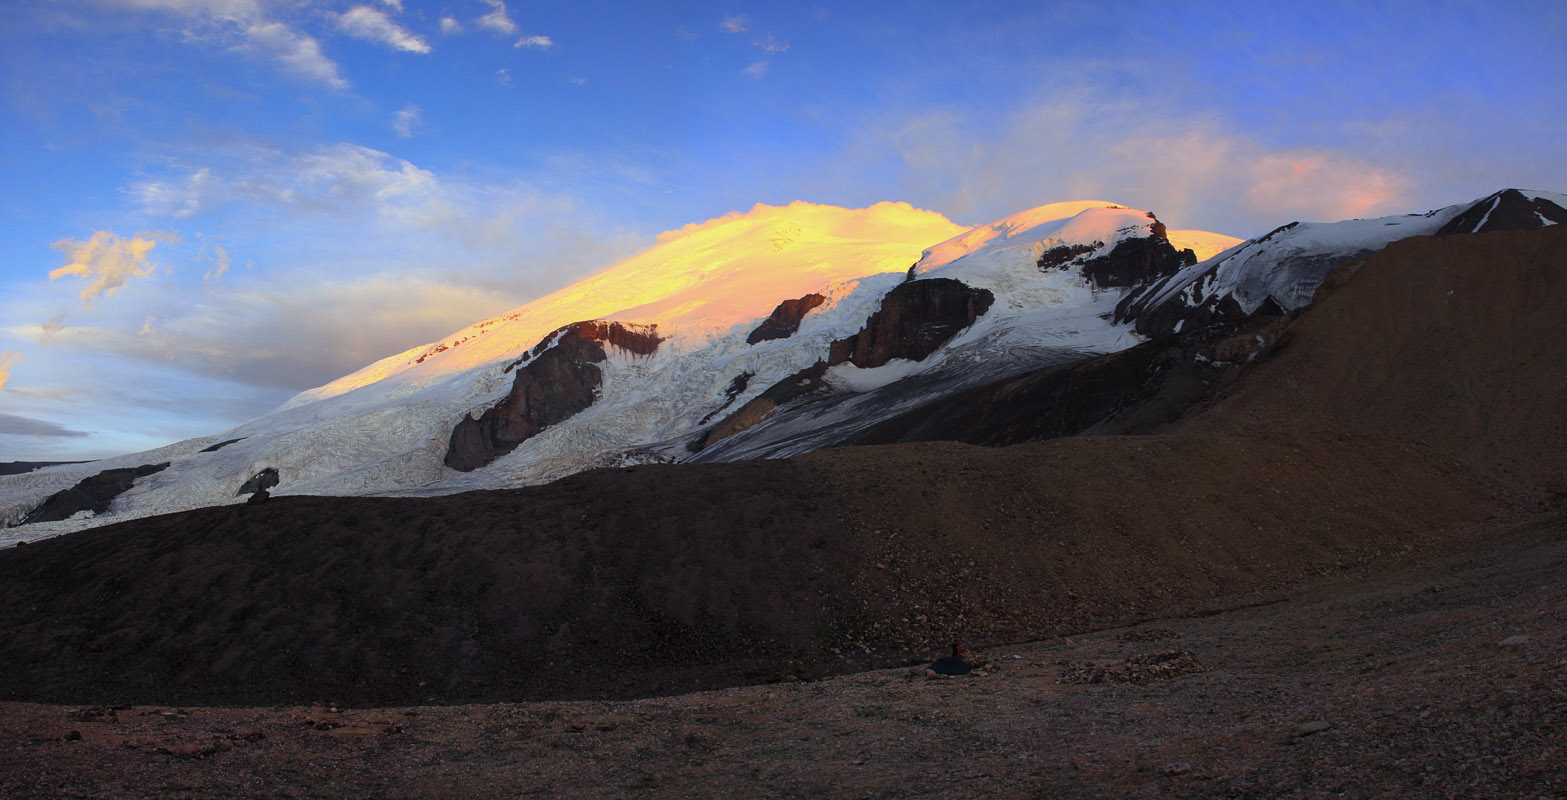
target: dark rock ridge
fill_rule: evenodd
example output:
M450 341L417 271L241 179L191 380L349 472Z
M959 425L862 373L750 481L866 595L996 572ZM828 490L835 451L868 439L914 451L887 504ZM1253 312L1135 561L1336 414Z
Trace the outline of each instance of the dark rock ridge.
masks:
M827 368L846 362L865 369L881 366L894 359L923 360L958 332L970 325L994 304L993 292L944 277L903 282L884 295L880 307L854 335L830 343L828 358L777 383L692 441L688 448L696 452L768 419L778 406L819 389Z
M107 511L113 500L132 487L136 479L159 472L168 467L168 462L129 468L119 468L106 470L84 479L71 488L52 495L39 506L27 514L19 524L65 520L84 510L99 514Z
M829 365L823 361L818 362L773 385L692 441L688 446L689 451L698 452L715 443L752 427L767 419L779 406L819 389Z
M237 497L242 495L262 493L279 484L280 480L279 471L275 468L268 467L255 474L242 485L235 495Z
M967 327L990 308L995 296L987 289L970 287L960 281L948 278L930 278L900 284L884 295L880 307L857 333L831 344L827 363L828 367L847 362L864 369L881 366L894 359L923 360L959 331Z
M1041 254L1037 262L1037 267L1042 271L1067 268L1072 261L1088 253L1094 252L1103 246L1103 242L1096 241L1088 244L1061 245L1045 251Z
M748 335L747 342L753 345L764 341L786 338L793 335L797 330L806 313L821 305L826 299L824 295L811 293L800 298L782 301L775 309L761 324Z
M1084 261L1080 267L1081 274L1099 289L1130 288L1173 275L1182 269L1197 263L1195 252L1190 249L1177 251L1167 239L1166 225L1154 219L1149 236L1123 239L1105 256ZM1091 245L1065 245L1048 250L1041 254L1036 266L1042 270L1070 268L1074 260L1084 254L1099 249L1104 244L1096 242Z
M605 344L639 355L651 355L662 341L654 326L639 326L607 321L585 321L567 325L551 333L521 359L506 368L516 368L516 374L510 394L477 418L466 416L454 427L444 464L463 472L475 470L506 454L551 425L565 420L592 405L603 377L596 364L607 359Z
M1276 316L1284 313L1282 306L1271 296L1249 314L1231 292L1216 294L1207 291L1214 279L1212 272L1199 278L1188 290L1156 306L1147 305L1166 285L1167 279L1133 290L1116 305L1115 318L1117 322L1133 322L1138 333L1153 339L1169 338L1184 330L1201 329L1216 321L1243 319L1252 316ZM1345 253L1311 254L1280 260L1281 269L1296 270L1303 274L1324 276L1343 264L1363 259L1373 251L1354 251ZM1204 298L1193 305L1186 299L1187 294Z
M225 447L242 441L244 437L218 442L208 446L198 452L204 453L215 452Z
M705 415L699 424L704 425L728 408L740 394L748 388L750 379L754 377L754 373L744 372L733 378L725 390L725 397L723 405Z
M862 430L834 445L864 445L927 441L955 441L974 445L999 446L1084 434L1118 435L1150 433L1177 419L1221 389L1234 373L1268 356L1279 343L1290 317L1256 317L1210 321L1203 328L1190 328L1171 338L1146 342L1123 351L1041 369L948 395Z
M1538 228L1546 225L1545 220L1558 224L1567 223L1567 210L1545 199L1530 199L1516 189L1505 189L1479 201L1438 230L1437 235L1443 235L1503 230L1517 230Z

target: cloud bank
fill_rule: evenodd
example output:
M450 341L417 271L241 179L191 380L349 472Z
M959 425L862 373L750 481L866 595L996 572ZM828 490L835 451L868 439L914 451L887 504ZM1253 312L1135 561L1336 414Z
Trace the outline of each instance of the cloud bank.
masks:
M853 136L834 169L802 184L810 190L832 192L845 181L886 182L865 172L892 173L906 200L975 222L988 221L1049 200L1098 197L1146 208L1181 227L1202 227L1245 238L1292 219L1333 220L1410 211L1412 179L1401 167L1343 149L1321 146L1281 147L1213 112L1179 107L1175 103L1089 86L1036 95L997 115L955 105L869 119Z
M45 438L81 438L91 436L88 432L69 429L52 422L0 412L0 435L40 437Z

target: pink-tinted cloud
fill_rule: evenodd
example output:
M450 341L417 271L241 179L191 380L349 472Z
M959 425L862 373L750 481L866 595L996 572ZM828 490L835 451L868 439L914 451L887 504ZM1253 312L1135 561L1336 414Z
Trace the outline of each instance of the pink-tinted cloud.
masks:
M8 349L0 352L0 390L4 389L14 366L22 360L21 354Z
M93 297L114 293L132 278L150 275L154 267L148 260L148 256L159 241L174 243L180 240L171 234L155 233L124 239L109 231L97 231L86 241L67 238L56 241L51 247L65 254L67 263L49 272L50 280L73 276L85 279L89 283L78 296L90 304Z
M1275 145L1219 115L1091 88L1060 90L1043 100L1025 102L999 120L958 107L932 109L868 127L861 141L845 153L835 181L854 180L855 163L877 163L897 170L904 198L979 223L1046 202L1096 197L1152 210L1170 224L1250 237L1289 220L1333 220L1410 211L1412 180L1398 165L1345 149Z

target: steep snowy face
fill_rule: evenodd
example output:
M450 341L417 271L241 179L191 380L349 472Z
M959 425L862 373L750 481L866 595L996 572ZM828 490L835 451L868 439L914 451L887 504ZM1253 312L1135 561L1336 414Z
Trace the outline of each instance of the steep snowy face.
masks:
M1129 327L1112 322L1114 306L1129 287L1167 276L1196 261L1195 253L1173 247L1162 224L1151 213L1096 200L1041 206L977 228L931 247L910 271L908 281L871 299L878 305L858 330L840 330L815 362L777 383L754 385L703 438L699 461L788 455L830 445L852 431L946 393L1044 365L1122 349L1140 341ZM1198 232L1211 240L1229 238ZM939 343L925 338L939 332Z
M436 342L391 357L290 400L286 408L337 396L371 384L429 383L445 376L504 361L565 324L598 319L660 325L665 337L700 338L768 314L780 299L806 294L829 284L907 267L928 242L964 230L938 213L913 208L907 203L882 202L861 210L797 202L784 207L763 205L662 234L653 247L591 277L494 318L477 323Z
M1116 311L1117 322L1133 322L1140 335L1161 336L1213 319L1245 316L1261 311L1288 312L1309 304L1317 287L1336 266L1366 257L1398 240L1413 236L1464 233L1546 226L1567 220L1567 196L1555 193L1510 189L1470 202L1422 213L1327 223L1289 223L1129 295Z

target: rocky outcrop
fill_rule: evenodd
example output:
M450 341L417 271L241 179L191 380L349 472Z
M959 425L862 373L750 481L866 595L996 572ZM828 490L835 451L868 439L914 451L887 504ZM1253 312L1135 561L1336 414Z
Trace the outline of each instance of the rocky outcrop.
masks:
M1548 224L1567 224L1567 210L1543 198L1529 198L1516 189L1505 189L1479 201L1439 229L1436 235L1445 235L1505 230L1520 230L1544 227Z
M484 411L478 418L464 417L454 428L444 463L449 467L466 472L484 466L548 427L575 415L592 404L603 378L597 364L607 359L606 344L637 355L651 355L662 340L656 333L656 326L639 326L607 321L585 321L567 325L550 334L523 357L506 368L517 370L510 393L498 404Z
M994 303L994 294L987 289L971 287L951 278L933 278L901 283L885 295L878 311L871 315L859 332L831 344L827 366L849 363L862 368L880 367L894 359L923 360L959 331L969 326Z
M1071 262L1086 254L1094 252L1103 247L1103 242L1096 241L1085 244L1059 245L1042 252L1035 265L1042 271L1068 268Z
M726 387L723 405L705 415L699 424L705 425L718 415L730 407L738 396L739 396L748 388L750 380L755 375L750 372L742 372L731 380L730 384Z
M822 386L822 379L828 367L825 362L819 362L771 386L760 395L745 404L692 442L688 449L697 452L728 437L752 427L767 419L781 405L816 390Z
M1249 314L1231 292L1209 295L1194 306L1181 294L1157 306L1140 308L1138 303L1156 293L1161 284L1153 284L1130 294L1119 303L1115 313L1117 322L1132 321L1138 334L1155 339L1167 339L1183 331L1200 330L1218 321L1243 319L1252 316L1277 316L1286 310L1271 296ZM1308 268L1310 272L1327 274L1342 264L1362 258L1366 253L1356 252L1322 257ZM1291 268L1302 269L1303 258L1287 264Z
M217 442L202 449L198 452L205 453L215 452L225 447L242 441L244 437Z
M1169 242L1164 224L1154 219L1149 236L1123 239L1106 255L1081 262L1080 272L1095 288L1104 289L1137 287L1173 275L1182 269L1197 263L1195 252L1190 249L1176 250ZM1096 242L1091 245L1065 245L1044 251L1036 263L1042 271L1071 268L1075 260L1085 253L1099 249L1103 244Z
M1286 316L1214 320L1201 329L1193 328L1169 339L1152 341L1118 352L1029 372L948 396L890 418L837 443L844 446L926 441L954 441L985 446L1002 446L1082 434L1121 435L1150 433L1177 419L1222 388L1234 373L1268 356L1279 343L1290 318Z
M747 342L754 345L764 341L787 338L795 333L804 317L808 312L821 305L826 299L824 295L812 293L797 299L785 300L778 305L768 318L748 335Z
M255 494L262 493L278 485L280 481L279 471L275 468L268 467L255 474L242 485L235 495L236 497L248 494Z
M885 295L879 308L856 334L830 343L829 357L771 386L687 445L694 453L754 426L770 417L779 406L820 388L827 369L846 362L865 369L881 366L894 359L923 360L958 332L967 327L992 306L995 296L987 289L971 287L955 279L937 278L903 282Z
M113 500L132 487L136 479L157 473L168 467L168 462L128 468L109 469L84 479L71 488L57 493L49 498L23 518L20 524L65 520L82 511L89 511L97 515L107 511Z

